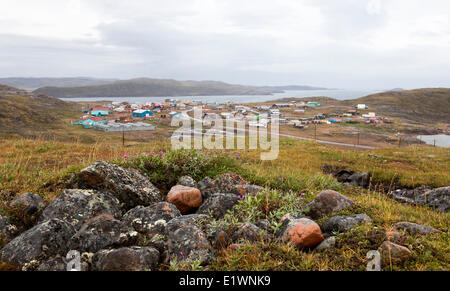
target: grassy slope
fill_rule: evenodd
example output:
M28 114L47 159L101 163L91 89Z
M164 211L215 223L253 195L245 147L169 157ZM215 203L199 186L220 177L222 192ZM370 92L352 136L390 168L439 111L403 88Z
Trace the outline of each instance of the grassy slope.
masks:
M397 117L417 122L434 123L449 123L450 107L450 89L444 88L434 88L430 89L420 89L395 92L387 92L371 95L354 100L348 100L343 102L346 104L368 104L371 108L375 107L380 113L388 114L390 116Z
M385 231L390 229L393 223L400 221L410 221L448 230L450 225L450 215L438 213L428 208L403 205L388 198L379 192L343 187L333 178L321 172L320 165L333 164L345 165L354 170L369 170L375 173L375 181L389 183L395 176L398 183L408 186L424 184L443 186L450 184L450 150L427 147L411 147L388 149L380 149L368 152L361 152L335 149L311 142L283 140L279 160L260 162L258 152L243 152L239 154L232 152L209 161L171 152L161 161L139 157L143 153L167 151L171 145L164 143L140 144L125 148L118 143L99 143L92 145L34 140L17 139L13 140L1 140L0 165L0 189L3 189L1 211L6 212L6 202L19 193L34 191L44 196L47 202L55 198L65 186L64 179L96 160L109 160L125 166L141 166L147 163L153 167L149 169L154 184L168 183L167 188L180 175L194 173L198 180L206 175L215 176L228 171L238 172L249 181L278 189L278 194L264 194L255 201L248 198L226 220L213 223L236 226L245 221L254 221L262 217L278 218L288 212L299 210L322 189L337 189L355 201L356 206L340 214L366 213L373 218L376 227L365 225L356 228L349 233L340 235L337 250L321 253L301 252L286 244L263 241L247 245L236 251L226 251L218 255L218 259L209 269L230 270L363 270L368 260L364 258L368 250L376 249L383 239ZM450 265L448 233L426 237L411 237L405 243L413 252L414 259L403 266L392 266L392 269L423 270L448 270ZM169 269L193 269L193 265L172 265ZM300 193L307 193L304 199ZM202 168L195 172L192 168ZM124 159L124 154L130 158Z

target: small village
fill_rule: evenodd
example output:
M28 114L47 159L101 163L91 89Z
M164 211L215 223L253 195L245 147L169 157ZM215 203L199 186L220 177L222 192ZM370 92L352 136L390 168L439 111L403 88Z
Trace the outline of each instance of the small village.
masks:
M323 105L317 102L311 101L265 104L234 104L230 102L216 103L206 103L199 101L167 99L163 102L147 102L143 104L131 104L127 102L116 102L83 110L84 115L76 122L72 122L72 125L80 125L87 129L92 129L104 131L125 131L156 130L155 122L181 118L183 114L201 108L203 119L231 119L235 121L245 121L251 127L267 127L273 117L278 118L280 124L299 129L306 128L310 125L325 124L329 125L338 124L360 124L374 125L384 123L389 124L394 123L393 119L379 116L374 112L370 111L368 106L364 104L358 104L346 110L325 110L318 114Z

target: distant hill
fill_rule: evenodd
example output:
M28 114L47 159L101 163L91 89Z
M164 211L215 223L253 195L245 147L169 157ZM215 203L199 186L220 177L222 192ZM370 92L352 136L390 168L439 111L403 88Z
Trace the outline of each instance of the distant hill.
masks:
M347 104L365 104L369 105L369 110L387 114L390 116L402 118L407 120L428 123L434 123L439 122L446 123L450 123L450 89L446 88L428 88L421 89L398 91L392 91L375 94L353 100L342 101Z
M105 84L110 83L116 81L116 79L99 79L86 77L64 78L32 78L15 77L11 78L0 78L0 84L2 84L22 89L29 90L34 90L38 88L49 86L62 87L67 87L84 86Z
M296 91L309 90L330 90L327 88L322 87L318 87L299 85L288 85L286 86L275 86L271 87L274 88L278 90L292 90Z
M129 96L142 97L169 96L196 96L219 95L268 95L283 92L285 87L257 86L248 86L231 84L215 81L179 81L168 79L161 79L139 78L140 79L122 80L106 84L74 87L46 87L40 88L34 91L36 93L43 93L51 96L71 98L76 97L125 97ZM315 87L301 86L295 88L311 89ZM292 88L292 86L287 87Z
M63 117L73 113L78 105L67 102L41 94L31 94L19 89L4 85L0 85L0 133L4 134L12 133L24 136L34 135L43 132L50 128L55 128L61 125Z

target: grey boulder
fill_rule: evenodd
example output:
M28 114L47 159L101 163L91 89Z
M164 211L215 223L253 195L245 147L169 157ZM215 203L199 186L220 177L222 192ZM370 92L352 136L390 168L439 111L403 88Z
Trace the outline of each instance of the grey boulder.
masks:
M322 226L322 230L327 233L338 232L347 232L352 228L356 226L364 223L368 223L372 221L370 217L365 214L355 214L357 215L345 216L335 216L325 221Z

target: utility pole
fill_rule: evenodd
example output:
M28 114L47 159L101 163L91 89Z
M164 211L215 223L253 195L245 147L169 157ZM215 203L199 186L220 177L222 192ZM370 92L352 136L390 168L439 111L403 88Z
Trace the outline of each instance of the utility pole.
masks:
M357 137L357 145L361 144L360 143L360 130L358 130Z
M124 129L124 125L122 125L122 133L123 133L122 137L123 143L123 148L125 145L125 136L124 131L125 133Z

